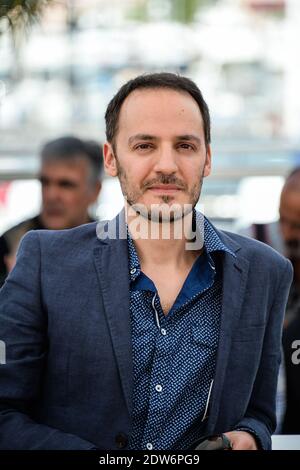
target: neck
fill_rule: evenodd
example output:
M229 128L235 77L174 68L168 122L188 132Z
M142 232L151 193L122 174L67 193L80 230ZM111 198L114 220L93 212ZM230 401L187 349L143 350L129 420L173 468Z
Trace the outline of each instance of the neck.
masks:
M181 219L173 222L152 222L140 215L127 215L127 222L130 234L134 242L141 265L154 265L158 267L175 266L180 267L193 261L198 256L201 251L202 245L196 249L187 249L191 243L193 233L192 228L193 212L190 212Z

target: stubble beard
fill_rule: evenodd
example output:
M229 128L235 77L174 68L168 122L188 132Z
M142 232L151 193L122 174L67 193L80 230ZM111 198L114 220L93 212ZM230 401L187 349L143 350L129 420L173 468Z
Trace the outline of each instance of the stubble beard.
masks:
M173 175L169 175L161 174L161 176L145 183L140 191L132 189L130 189L129 183L126 172L124 170L115 153L117 172L123 195L127 203L137 214L150 221L155 222L162 223L166 222L171 223L184 218L188 214L193 211L199 199L202 189L204 174L204 167L199 178L199 182L192 187L189 191L185 184ZM148 187L155 184L178 184L179 187L188 194L188 198L189 202L183 206L177 203L172 204L173 196L165 195L160 196L162 203L152 204L150 209L145 205L138 202Z
M293 262L299 262L300 260L300 240L296 239L295 239L285 242L285 246L286 254L287 258L291 260Z

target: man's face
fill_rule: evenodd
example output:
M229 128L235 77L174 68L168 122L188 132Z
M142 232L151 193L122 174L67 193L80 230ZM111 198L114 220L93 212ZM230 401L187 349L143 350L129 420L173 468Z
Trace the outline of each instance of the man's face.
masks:
M186 203L194 207L199 198L202 182L202 178L210 173L211 156L209 148L205 143L202 117L198 105L188 93L183 93L168 89L151 89L149 90L136 90L127 97L122 106L118 124L118 131L113 149L111 144L106 143L104 147L104 156L106 171L112 176L118 175L123 193L130 205L138 204L146 206L148 219L152 205L178 205L183 208Z
M41 217L43 225L49 229L61 229L74 227L87 222L88 218L87 210L89 205L93 203L98 197L99 187L95 188L89 182L89 163L83 158L78 157L67 162L58 160L44 163L41 169L40 177L42 188L42 206Z
M280 215L280 226L282 235L286 248L286 255L291 259L300 259L300 192L292 190L287 189L282 192L279 211Z

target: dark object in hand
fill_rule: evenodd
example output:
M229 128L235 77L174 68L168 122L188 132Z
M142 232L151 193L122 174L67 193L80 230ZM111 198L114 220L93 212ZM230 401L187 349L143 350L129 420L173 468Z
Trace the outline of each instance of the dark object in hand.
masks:
M220 434L222 435L215 435L206 437L197 442L197 444L195 448L194 446L194 450L232 450L232 445L229 439L225 434Z

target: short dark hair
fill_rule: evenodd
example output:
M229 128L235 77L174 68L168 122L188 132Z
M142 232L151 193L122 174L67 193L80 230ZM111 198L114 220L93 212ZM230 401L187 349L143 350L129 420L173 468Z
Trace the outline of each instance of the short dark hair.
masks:
M102 145L93 140L85 141L73 136L64 136L54 140L48 141L41 150L41 159L42 163L58 160L70 161L75 158L85 158L88 162L90 166L90 183L95 184L102 178L103 168Z
M105 114L106 130L106 137L108 142L114 144L115 138L118 131L118 123L120 111L123 103L130 93L138 89L152 89L165 88L190 94L197 103L201 113L203 121L205 140L207 146L210 142L211 138L210 131L210 116L209 109L198 86L189 78L172 73L153 73L138 76L124 84L119 90L109 103Z

